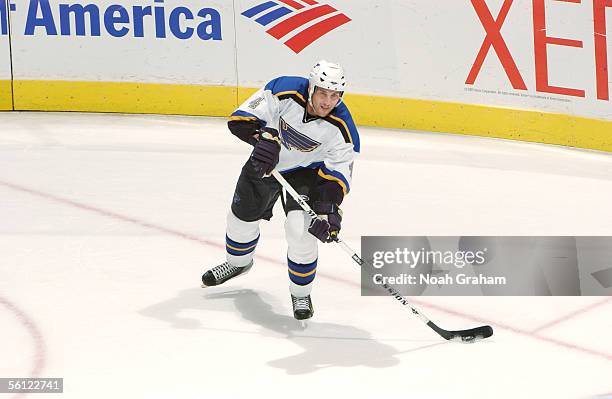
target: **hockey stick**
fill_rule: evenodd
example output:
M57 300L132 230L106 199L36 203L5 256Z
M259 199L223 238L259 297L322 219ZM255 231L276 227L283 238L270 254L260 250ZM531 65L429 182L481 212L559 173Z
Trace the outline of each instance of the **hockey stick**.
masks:
M394 297L400 303L409 309L426 324L446 340L467 343L471 343L492 336L493 330L491 326L487 325L470 329L450 331L439 327L413 306L400 294L399 290L388 284L383 283L381 284L390 296ZM312 219L319 217L310 207L307 203L292 187L276 169L271 173L289 194ZM334 241L360 266L367 265L365 261L343 241L339 238L335 236Z

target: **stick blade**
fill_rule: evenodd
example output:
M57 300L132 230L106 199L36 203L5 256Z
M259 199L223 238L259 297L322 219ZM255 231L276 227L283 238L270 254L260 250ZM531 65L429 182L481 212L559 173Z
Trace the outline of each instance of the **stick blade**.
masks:
M429 326L441 336L447 340L465 343L472 343L489 337L493 335L493 330L491 326L487 325L465 330L448 331L441 328L431 321L426 324Z
M465 330L451 331L452 336L448 339L454 341L465 343L471 343L493 336L493 330L491 326L487 325Z

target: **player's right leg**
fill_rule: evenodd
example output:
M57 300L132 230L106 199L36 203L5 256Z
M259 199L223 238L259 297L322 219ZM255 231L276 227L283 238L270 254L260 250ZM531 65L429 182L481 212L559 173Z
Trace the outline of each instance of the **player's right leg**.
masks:
M246 273L249 271L253 264L253 257L256 246L259 239L259 220L251 222L244 221L235 216L231 210L227 217L226 240L226 261L219 265L214 267L203 274L202 281L204 286L214 286L219 285L230 279Z
M226 261L203 274L202 278L203 286L213 286L221 284L228 280L248 272L253 264L253 257L259 238L259 224L262 218L268 220L272 217L272 208L280 193L280 186L273 177L261 179L256 176L253 166L248 160L243 167L234 194L231 209L227 216L226 239Z

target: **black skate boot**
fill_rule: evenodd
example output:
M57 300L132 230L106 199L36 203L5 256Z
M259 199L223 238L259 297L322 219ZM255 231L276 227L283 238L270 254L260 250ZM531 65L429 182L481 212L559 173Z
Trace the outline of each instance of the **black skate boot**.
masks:
M226 262L209 270L202 275L202 280L203 284L202 287L219 285L230 279L246 273L249 271L253 264L252 260L247 266L243 267L239 267L233 266Z
M312 317L314 313L313 307L310 295L303 297L298 297L291 295L292 302L294 315L295 319L299 320L303 320L308 319Z

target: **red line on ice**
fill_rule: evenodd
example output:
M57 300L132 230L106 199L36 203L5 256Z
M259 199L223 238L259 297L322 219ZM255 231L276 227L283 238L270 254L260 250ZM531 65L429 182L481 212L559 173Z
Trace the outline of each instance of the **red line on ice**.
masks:
M45 366L46 360L46 352L44 340L41 332L33 320L27 314L14 304L4 297L0 296L0 304L7 308L17 319L22 326L27 330L32 339L34 348L33 366L30 372L30 378L39 377ZM26 395L22 393L13 396L14 399L21 398ZM19 376L5 376L8 377L21 377Z
M531 333L536 333L569 320L577 316L579 316L589 311L607 303L612 301L612 297L608 297L600 301L595 302L583 308L574 311L568 314L546 323L538 328L532 330Z
M215 241L205 239L167 227L155 224L107 210L47 193L12 183L0 181L0 184L10 188L62 204L71 206L82 210L87 211L118 220L136 225L163 233L175 236L202 244L225 249L225 246ZM276 259L263 256L261 260L275 262Z
M43 198L108 217L123 221L202 244L225 249L225 245L211 240L203 239L193 235L181 232L177 230L153 224L145 221L106 210L58 196L12 183L0 181L0 185L22 192L28 193ZM442 312L451 315L460 317L471 321L488 324L492 324L497 327L522 335L587 354L611 361L612 355L587 348L563 341L539 335L531 331L519 329L505 324L484 319L465 313L430 303L411 297L411 302L415 304ZM360 285L352 281L339 278L319 273L318 276L345 284L360 287ZM276 258L259 255L255 255L256 258L285 267L287 265Z

